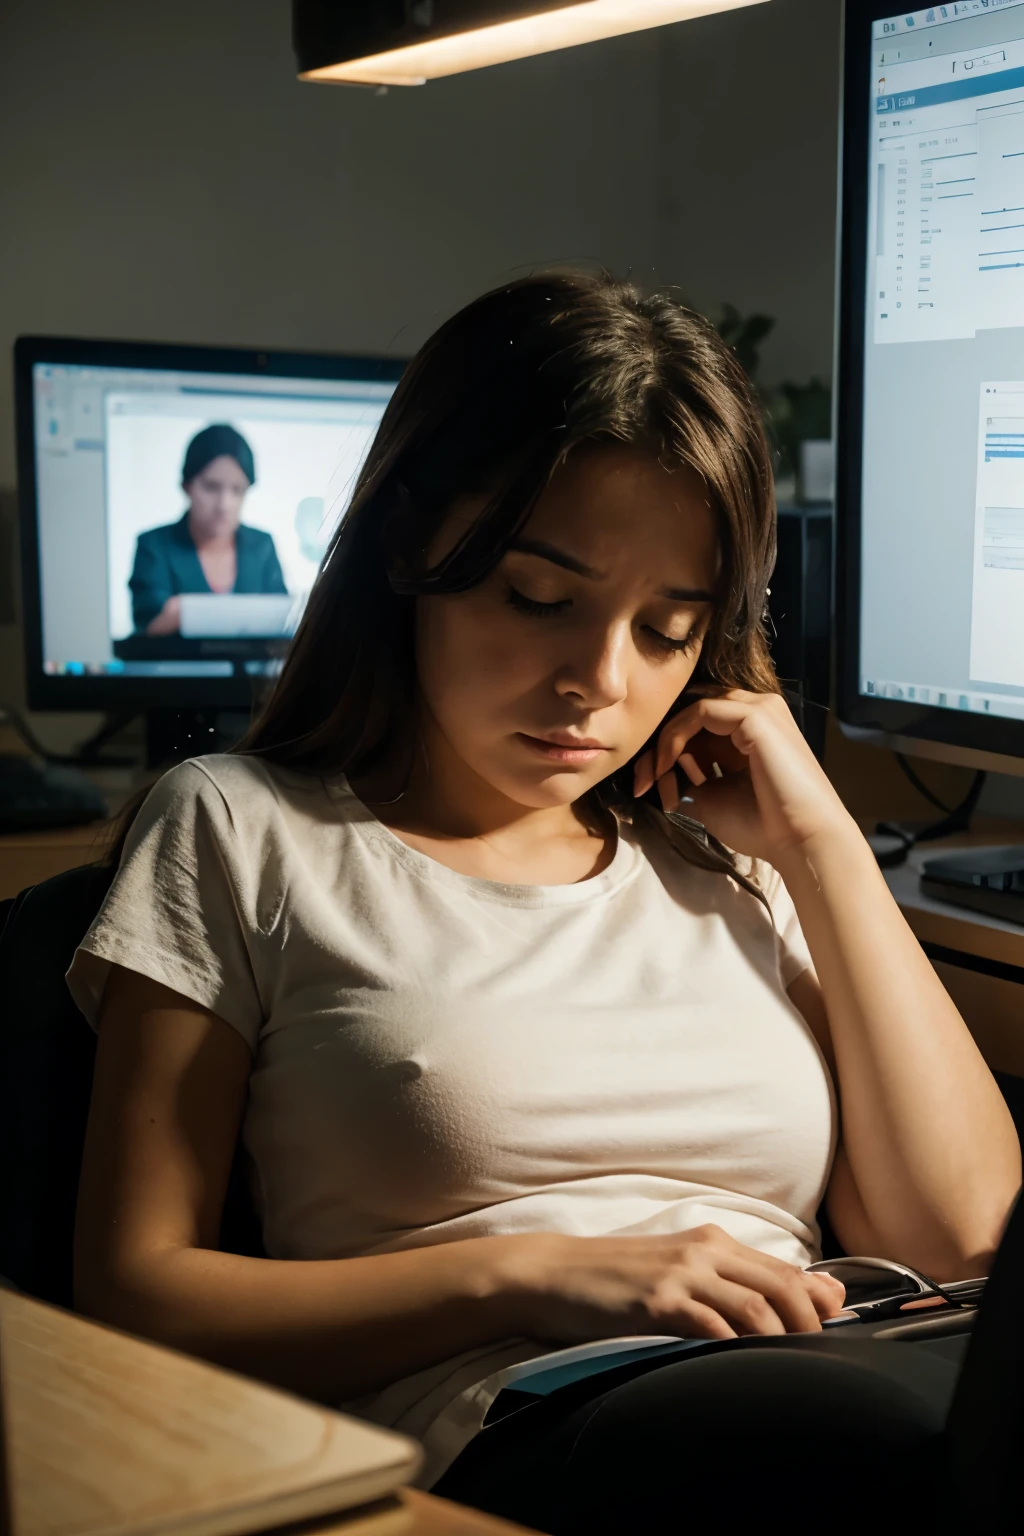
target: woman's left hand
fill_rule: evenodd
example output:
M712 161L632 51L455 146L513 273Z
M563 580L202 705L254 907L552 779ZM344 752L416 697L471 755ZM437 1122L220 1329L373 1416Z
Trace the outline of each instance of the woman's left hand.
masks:
M664 722L656 746L637 759L634 794L639 797L656 782L665 811L681 810L706 826L709 833L734 851L775 862L786 851L833 832L848 831L854 824L802 735L783 696L732 690L717 694L709 692ZM678 765L691 783L692 805L682 803L673 766Z

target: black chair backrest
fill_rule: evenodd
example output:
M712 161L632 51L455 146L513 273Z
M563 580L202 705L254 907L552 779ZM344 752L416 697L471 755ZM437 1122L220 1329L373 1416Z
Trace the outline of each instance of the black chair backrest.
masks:
M1024 1196L1018 1195L990 1273L948 1415L945 1433L944 1459L952 1477L961 1515L957 1530L1009 1531L1021 1517L1020 1457L1024 1436Z
M0 1274L28 1293L64 1307L72 1307L72 1253L76 1200L95 1058L95 1036L71 998L64 978L75 951L99 908L115 872L107 865L86 865L46 880L0 906ZM235 1252L262 1255L259 1223L248 1195L244 1152L238 1146L223 1212L221 1248Z

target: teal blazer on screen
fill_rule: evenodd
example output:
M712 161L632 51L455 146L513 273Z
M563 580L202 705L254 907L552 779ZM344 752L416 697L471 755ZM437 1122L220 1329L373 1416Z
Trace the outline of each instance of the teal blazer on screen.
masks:
M145 531L138 536L133 570L129 585L132 596L133 625L137 633L143 631L161 610L170 596L186 593L207 593L211 591L200 563L197 550L188 528L187 511L178 522ZM236 533L237 574L233 592L239 594L287 594L287 590L271 533L240 525Z

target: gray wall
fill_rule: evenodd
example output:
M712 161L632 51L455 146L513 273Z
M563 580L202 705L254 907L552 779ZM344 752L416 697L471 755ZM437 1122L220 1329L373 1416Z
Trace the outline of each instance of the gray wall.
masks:
M780 325L764 356L766 377L804 377L830 369L838 0L784 0L385 95L295 81L288 0L188 0L142 5L125 0L4 0L0 12L0 487L14 481L9 347L17 333L31 332L408 354L460 302L534 264L586 258L647 281L674 281L697 305L713 308L724 299L777 314ZM21 697L17 637L0 604L0 698Z
M660 206L658 263L664 279L681 284L696 307L713 312L723 300L776 316L779 324L764 351L763 372L768 382L828 375L831 366L837 173L841 0L774 0L738 14L704 18L663 29L660 106Z
M408 352L456 305L526 264L588 255L619 268L652 266L656 246L659 39L649 33L379 97L371 90L301 84L294 77L287 0L174 0L174 4L8 0L0 88L9 158L5 168L0 345L26 330L307 348ZM0 484L12 474L8 370L0 403Z

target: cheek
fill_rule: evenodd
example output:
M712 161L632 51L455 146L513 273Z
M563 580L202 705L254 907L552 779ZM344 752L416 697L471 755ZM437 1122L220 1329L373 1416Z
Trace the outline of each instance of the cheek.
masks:
M699 651L680 658L672 658L661 664L637 664L630 677L628 710L640 736L645 739L656 731L676 710L677 701L690 685L699 662Z
M499 703L520 696L546 674L545 658L539 645L505 605L492 603L473 593L418 600L416 628L417 669L422 689L439 719L445 707L467 700L481 701L492 710Z
M659 724L673 712L677 700L685 691L689 685L694 670L689 663L672 671L672 675L651 683L645 693L645 714L653 718L655 725Z

